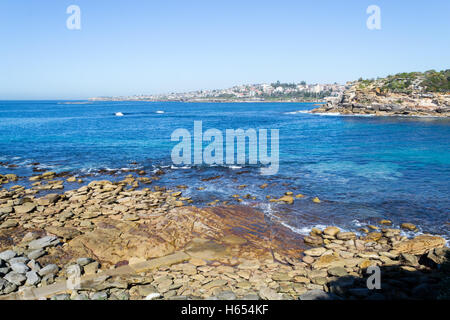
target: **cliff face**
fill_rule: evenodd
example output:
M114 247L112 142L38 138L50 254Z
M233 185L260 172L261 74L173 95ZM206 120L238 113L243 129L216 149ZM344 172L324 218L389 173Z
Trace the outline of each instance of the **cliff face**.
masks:
M359 80L347 84L347 88L340 97L330 98L326 104L311 111L313 113L367 114L380 115L378 116L395 115L420 116L431 116L450 117L450 91L449 87L450 79L450 70L445 71L437 72L399 74L397 75L375 80Z

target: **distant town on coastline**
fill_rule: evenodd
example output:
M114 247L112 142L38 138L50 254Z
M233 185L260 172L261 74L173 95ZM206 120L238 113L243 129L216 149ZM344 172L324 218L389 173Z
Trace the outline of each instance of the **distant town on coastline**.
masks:
M141 95L110 97L99 97L88 99L92 101L123 101L127 100L138 101L175 101L198 102L216 102L263 101L274 102L278 101L293 102L297 102L320 101L327 97L340 96L345 89L345 86L337 83L331 84L308 84L303 81L299 83L283 83L278 81L273 83L243 85L239 85L224 89L202 90L180 93L175 93L151 95Z
M200 90L180 93L158 94L146 94L127 96L97 97L88 99L91 101L173 101L196 102L278 102L320 102L334 100L342 96L345 91L356 85L358 89L363 90L372 89L379 94L383 93L388 94L405 94L410 95L416 93L428 93L432 92L445 94L450 92L450 69L439 71L431 70L424 72L399 73L394 75L390 75L384 78L370 79L365 79L361 78L356 81L349 81L345 85L336 83L330 84L308 84L304 81L297 83L283 83L279 81L272 83L237 85L226 89Z

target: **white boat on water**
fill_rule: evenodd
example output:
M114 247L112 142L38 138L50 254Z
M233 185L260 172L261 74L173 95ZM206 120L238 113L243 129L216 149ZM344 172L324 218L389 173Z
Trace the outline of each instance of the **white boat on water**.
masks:
M125 115L121 112L117 112L116 111L115 116L123 116Z
M164 112L164 111L159 110L157 111L156 112L156 113L161 114L165 113Z

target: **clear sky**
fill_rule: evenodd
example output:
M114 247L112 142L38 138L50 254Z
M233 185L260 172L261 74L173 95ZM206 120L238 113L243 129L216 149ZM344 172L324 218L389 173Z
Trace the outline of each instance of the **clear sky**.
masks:
M236 84L270 82L278 80L285 82L343 82L361 77L369 78L407 71L441 70L450 68L450 1L446 0L369 0L319 0L315 1L297 0L238 0L132 0L57 0L0 0L0 99L83 99L94 96L145 94L230 87ZM370 30L366 27L367 7L373 4L381 7L381 30ZM70 30L66 28L67 7L74 4L81 8L81 30Z

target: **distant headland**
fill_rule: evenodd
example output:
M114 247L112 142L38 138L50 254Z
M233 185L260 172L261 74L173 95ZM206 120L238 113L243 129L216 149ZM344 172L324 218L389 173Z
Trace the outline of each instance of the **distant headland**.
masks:
M423 116L450 117L450 68L439 72L432 70L423 73L419 72L401 73L383 78L365 80L361 79L353 82L347 83L346 89L343 94L336 97L326 97L327 103L311 111L311 113L334 113L346 115L407 116Z

